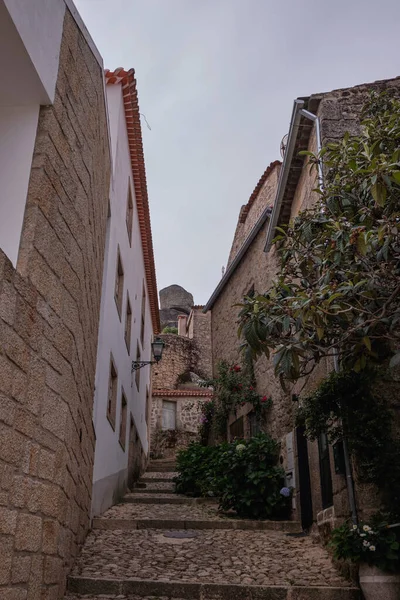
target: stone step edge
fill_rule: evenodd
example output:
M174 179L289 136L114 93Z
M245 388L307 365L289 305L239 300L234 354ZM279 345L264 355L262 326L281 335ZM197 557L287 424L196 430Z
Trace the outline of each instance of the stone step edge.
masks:
M141 478L138 482L139 484L158 483L174 483L172 479L171 478L163 477L155 478Z
M133 493L131 498L124 497L120 500L122 504L130 503L137 504L174 504L195 505L209 503L215 503L215 500L206 498L192 498L176 496L177 497L156 496L158 495L150 496L142 496L138 493L134 494Z
M132 493L137 494L144 494L142 493L151 494L173 494L174 492L174 488L168 489L159 489L143 487L135 487L137 488L133 488Z
M68 591L82 595L87 594L93 594L112 595L116 596L134 594L141 596L157 595L166 596L188 600L256 600L361 600L360 589L350 586L346 587L298 586L261 586L230 584L218 584L194 582L142 580L138 579L110 579L70 576L68 580Z
M101 518L95 517L92 522L92 529L103 530L136 530L140 529L193 530L244 530L267 531L276 531L292 533L301 533L301 526L299 522L293 521L263 521L243 520L239 519L235 520L225 520L217 521L202 519L204 520L176 519L119 519Z
M165 467L157 466L155 467L149 467L146 471L146 472L151 473L167 473L176 472L176 470L174 467L170 467L164 466Z

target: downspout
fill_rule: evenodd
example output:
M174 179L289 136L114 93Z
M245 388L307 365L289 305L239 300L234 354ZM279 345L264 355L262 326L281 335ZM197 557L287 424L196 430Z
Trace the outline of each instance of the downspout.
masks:
M347 438L344 435L342 439L345 468L345 472L348 495L349 504L351 512L351 517L353 524L358 525L358 520L357 511L355 498L354 485L352 474L350 459L350 456L348 448ZM339 372L338 357L335 351L334 357L334 364L335 372Z
M275 236L275 230L279 217L281 207L288 178L291 162L294 152L299 127L301 118L301 112L304 105L304 101L300 99L296 99L294 103L287 144L279 177L277 192L273 210L271 217L264 249L264 252L268 252L272 245L272 241Z
M349 504L351 512L351 516L353 524L357 524L358 522L357 512L354 489L354 485L351 468L350 457L347 440L344 435L342 439L345 468L345 472L347 487ZM318 116L304 109L300 110L301 115L311 120L315 123L316 129L317 155L319 156L322 148L320 122ZM321 158L318 164L318 179L319 189L324 190L323 166ZM336 352L334 358L334 366L335 372L339 372L338 356Z

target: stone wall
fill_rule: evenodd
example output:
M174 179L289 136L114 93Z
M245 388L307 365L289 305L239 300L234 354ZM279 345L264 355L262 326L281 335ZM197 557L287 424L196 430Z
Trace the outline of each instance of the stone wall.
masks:
M212 373L211 337L211 313L203 313L202 307L192 309L193 333L193 341L196 347L197 355L197 362L195 366L194 372L203 375L207 377L211 377Z
M175 455L177 450L185 447L192 441L197 439L200 422L201 410L203 403L209 399L204 396L204 390L201 390L201 395L196 396L194 391L188 393L188 395L171 396L170 394L163 396L161 395L153 396L152 401L151 428L151 450L153 457L166 457ZM176 429L172 430L162 430L162 409L164 400L176 403Z
M67 574L89 528L94 446L92 412L98 326L108 199L110 166L102 70L68 10L65 17L55 104L41 108L30 181L19 258L16 272L4 254L0 253L0 475L0 598L16 600L54 600L63 595Z
M272 206L274 199L274 192L277 186L280 169L279 163L276 160L267 170L271 169L261 187L260 191L253 199L253 195L246 206L242 206L230 252L227 266L229 266L253 228L264 210L268 206Z
M179 383L179 376L185 373L196 369L198 358L198 351L191 339L173 334L163 334L159 336L165 343L162 360L153 367L152 380L152 385L153 389L176 389Z

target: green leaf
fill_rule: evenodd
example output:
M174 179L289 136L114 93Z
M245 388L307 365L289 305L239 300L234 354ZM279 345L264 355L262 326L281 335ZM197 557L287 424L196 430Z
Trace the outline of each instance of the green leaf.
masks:
M371 193L376 203L380 206L384 206L386 200L387 192L386 186L382 183L378 181L371 187Z
M360 255L365 256L367 253L367 247L364 234L362 233L361 232L358 236L357 241L357 250Z
M396 184L400 185L400 170L399 170L392 172L392 177Z
M371 342L369 337L368 336L364 336L362 339L362 340L364 344L371 353Z

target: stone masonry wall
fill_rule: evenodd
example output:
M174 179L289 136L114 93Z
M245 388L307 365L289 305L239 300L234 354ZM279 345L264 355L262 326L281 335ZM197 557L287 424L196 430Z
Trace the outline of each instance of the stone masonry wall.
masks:
M276 166L269 175L257 196L251 206L244 222L241 222L240 215L229 255L228 266L232 261L248 236L261 215L266 206L272 205L274 198L274 194L277 184L280 170L280 166Z
M174 456L178 450L185 447L192 441L197 439L199 424L200 424L201 408L203 404L208 399L203 396L198 397L190 395L177 397L166 396L165 398L158 396L152 398L151 431L151 452L154 457L165 457ZM164 399L170 402L175 400L176 404L176 430L162 430L162 411Z
M202 308L193 308L193 340L198 354L197 363L195 370L196 373L201 374L207 377L212 377L212 365L211 342L211 313L203 313Z
M157 337L163 338L165 345L162 360L154 366L152 376L152 385L153 389L173 389L177 388L179 381L179 376L189 371L194 371L197 363L198 356L198 352L191 339L173 334L163 334Z
M0 254L0 597L5 600L55 600L63 595L67 574L89 528L94 447L92 416L94 378L108 199L110 166L103 86L103 72L68 10L65 17L55 104L41 108L18 264L16 272L4 254Z

